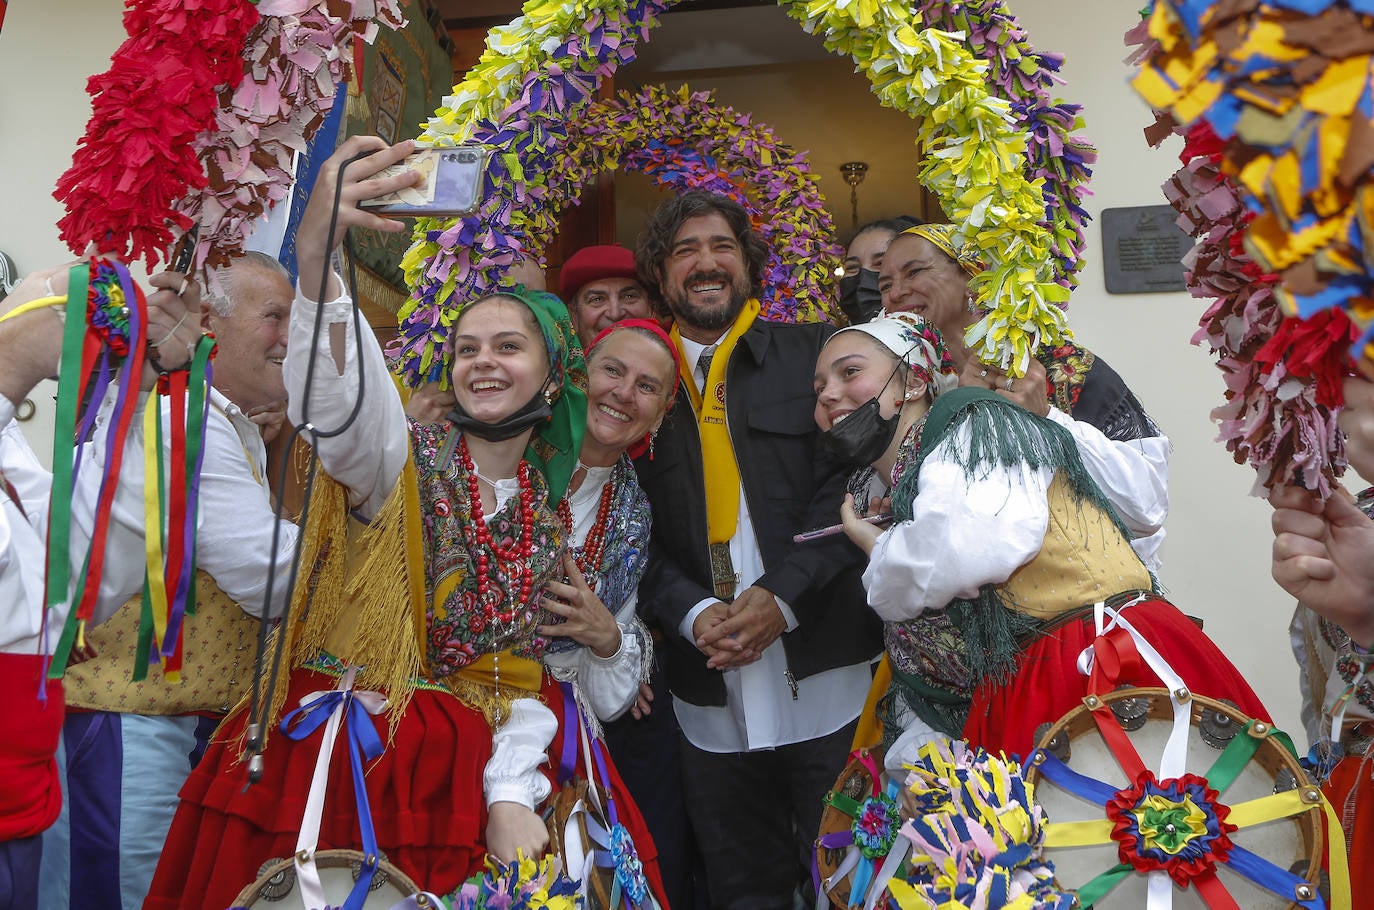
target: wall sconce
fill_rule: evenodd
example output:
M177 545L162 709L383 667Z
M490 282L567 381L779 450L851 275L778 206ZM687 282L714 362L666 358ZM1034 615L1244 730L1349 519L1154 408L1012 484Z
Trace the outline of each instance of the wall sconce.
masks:
M867 163L859 161L841 163L840 168L844 181L851 189L852 230L857 230L859 224L857 194L857 188L864 179L868 168Z

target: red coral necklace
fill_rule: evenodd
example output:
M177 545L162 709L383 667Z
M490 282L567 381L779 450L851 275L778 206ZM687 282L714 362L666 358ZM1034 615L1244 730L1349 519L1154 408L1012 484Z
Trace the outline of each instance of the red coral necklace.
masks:
M477 472L465 439L459 440L459 450L467 481L470 519L464 527L464 535L470 552L475 555L478 599L486 619L508 624L513 622L520 606L529 601L533 583L533 574L530 564L533 534L533 491L528 463L522 459L518 469L520 535L511 546L501 547L492 538L484 518ZM509 610L498 610L503 594L490 578L491 560L490 554L494 554L507 580L519 579L519 597L511 601Z
M582 546L574 551L574 557L579 570L585 579L589 579L589 584L595 585L595 575L599 570L605 546L605 538L608 527L614 485L609 478L603 485L598 507L596 518L585 539ZM570 541L574 532L574 523L568 496L565 496L558 505L558 514L567 537Z

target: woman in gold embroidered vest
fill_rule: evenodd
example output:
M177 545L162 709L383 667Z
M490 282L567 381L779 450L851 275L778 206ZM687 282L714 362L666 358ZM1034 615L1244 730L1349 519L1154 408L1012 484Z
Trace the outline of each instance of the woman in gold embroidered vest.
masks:
M367 765L366 784L377 845L389 861L433 893L449 894L480 867L487 852L505 861L543 853L548 833L536 809L551 792L549 760L577 730L564 730L556 713L562 694L540 664L547 641L537 629L554 618L541 605L545 585L564 572L564 530L555 511L575 468L585 425L585 367L566 310L553 295L510 288L468 304L451 328L452 378L457 403L447 422L431 426L407 421L373 334L352 331L352 302L324 263L325 242L305 243L334 208L333 182L342 161L361 150L373 152L343 184L338 223L385 227L387 223L352 208L353 199L390 190L398 178L365 179L405 156L409 142L388 149L369 137L353 137L324 166L301 229L301 285L293 311L286 374L293 423L347 431L314 439L327 478L318 481L305 532L303 569L284 648L294 670L265 715L274 723L313 693L334 689L347 668L356 672L356 688L385 694L385 713L370 719L386 749ZM262 781L247 787L247 769L238 759L245 718L242 710L231 718L186 787L146 907L227 907L265 862L294 853L322 735L272 728ZM319 848L361 846L349 758L335 754L319 828ZM661 894L651 839L612 766L607 774L622 821L638 846L649 883Z
M1069 430L1078 445L1086 469L1110 501L1131 533L1132 545L1152 572L1159 569L1158 551L1165 534L1163 526L1167 515L1169 442L1116 371L1099 357L1069 340L1057 347L1045 346L1036 351L1024 378L1012 380L997 368L980 363L964 341L965 331L982 317L970 288L970 279L984 270L975 250L965 243L958 227L952 224L921 224L898 233L882 256L878 285L885 312L911 312L932 325L946 341L961 385L978 385L1002 393L1031 412L1050 419Z
M821 352L816 373L817 421L835 453L871 470L856 475L842 512L847 535L871 557L864 579L869 605L884 619L888 657L870 700L870 723L860 729L858 745L878 744L876 718L886 722L881 740L891 748L889 768L911 759L922 742L938 735L964 738L989 750L1028 755L1038 727L1081 703L1087 687L1074 662L1093 637L1091 603L1135 601L1128 617L1198 693L1235 700L1247 714L1268 717L1244 680L1200 631L1174 607L1150 593L1151 581L1115 511L1086 472L1069 432L982 388L957 388L933 395L953 370L938 334L909 314L893 314L836 333ZM896 523L887 531L860 520L860 511L887 492ZM1161 684L1147 668L1130 681L1144 686Z

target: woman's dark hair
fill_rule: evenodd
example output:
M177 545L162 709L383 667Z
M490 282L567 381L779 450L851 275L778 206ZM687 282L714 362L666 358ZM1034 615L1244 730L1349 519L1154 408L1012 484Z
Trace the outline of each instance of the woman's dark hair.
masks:
M874 220L861 225L850 237L847 246L864 233L876 230L891 231L894 235L899 234L909 228L925 223L922 219L907 215L900 215L892 218Z
M683 223L690 219L717 213L723 216L740 246L750 283L750 296L758 296L768 255L768 247L752 227L748 213L741 205L726 197L699 190L693 190L665 201L652 214L641 232L635 252L635 262L641 281L648 290L656 311L665 316L665 307L660 290L664 264L671 250L675 238Z

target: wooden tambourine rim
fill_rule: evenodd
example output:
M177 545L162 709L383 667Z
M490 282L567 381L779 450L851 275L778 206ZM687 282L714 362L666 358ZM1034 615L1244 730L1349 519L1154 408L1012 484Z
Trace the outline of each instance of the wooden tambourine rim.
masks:
M820 837L837 831L850 829L853 824L853 818L826 802L824 807L815 845L815 861L823 882L838 869L847 848L832 849L823 847L820 842ZM842 785L856 775L862 778L862 792L856 799L861 803L871 795L874 782L867 766L857 757L848 762L829 792L845 792ZM824 892L832 903L843 910L847 907L852 872ZM879 749L864 750L859 753L868 757L876 768L883 769L883 752Z
M1319 799L1302 813L1290 817L1301 833L1309 871L1309 882L1316 886L1311 877L1319 876L1325 848L1325 831L1322 805ZM1307 788L1320 792L1296 759L1279 743L1266 734L1252 758L1277 779L1279 772L1285 769L1292 774L1298 789ZM1143 698L1147 700L1149 718L1168 722L1174 717L1169 690L1158 687L1132 687L1119 689L1097 697L1108 706L1120 700ZM1057 720L1036 742L1036 751L1043 750L1061 733L1066 733L1071 744L1075 736L1095 732L1096 725L1086 701ZM1204 710L1219 712L1237 721L1237 735L1247 735L1242 728L1251 718L1232 705L1190 692L1188 698L1192 724L1195 734ZM1038 789L1041 785L1040 765L1033 760L1026 763L1024 775L1028 783Z
M293 856L278 861L262 871L257 880L242 890L231 905L237 907L250 907L250 902L257 901L269 905L275 902L261 896L261 891L273 877L289 869L295 876L295 860ZM417 907L424 908L430 906L430 900L407 875L385 860L379 860L377 869L378 873L385 873L388 878L404 896L416 896ZM365 855L360 851L349 849L328 849L317 851L314 856L316 866L323 868L342 868L365 859Z

